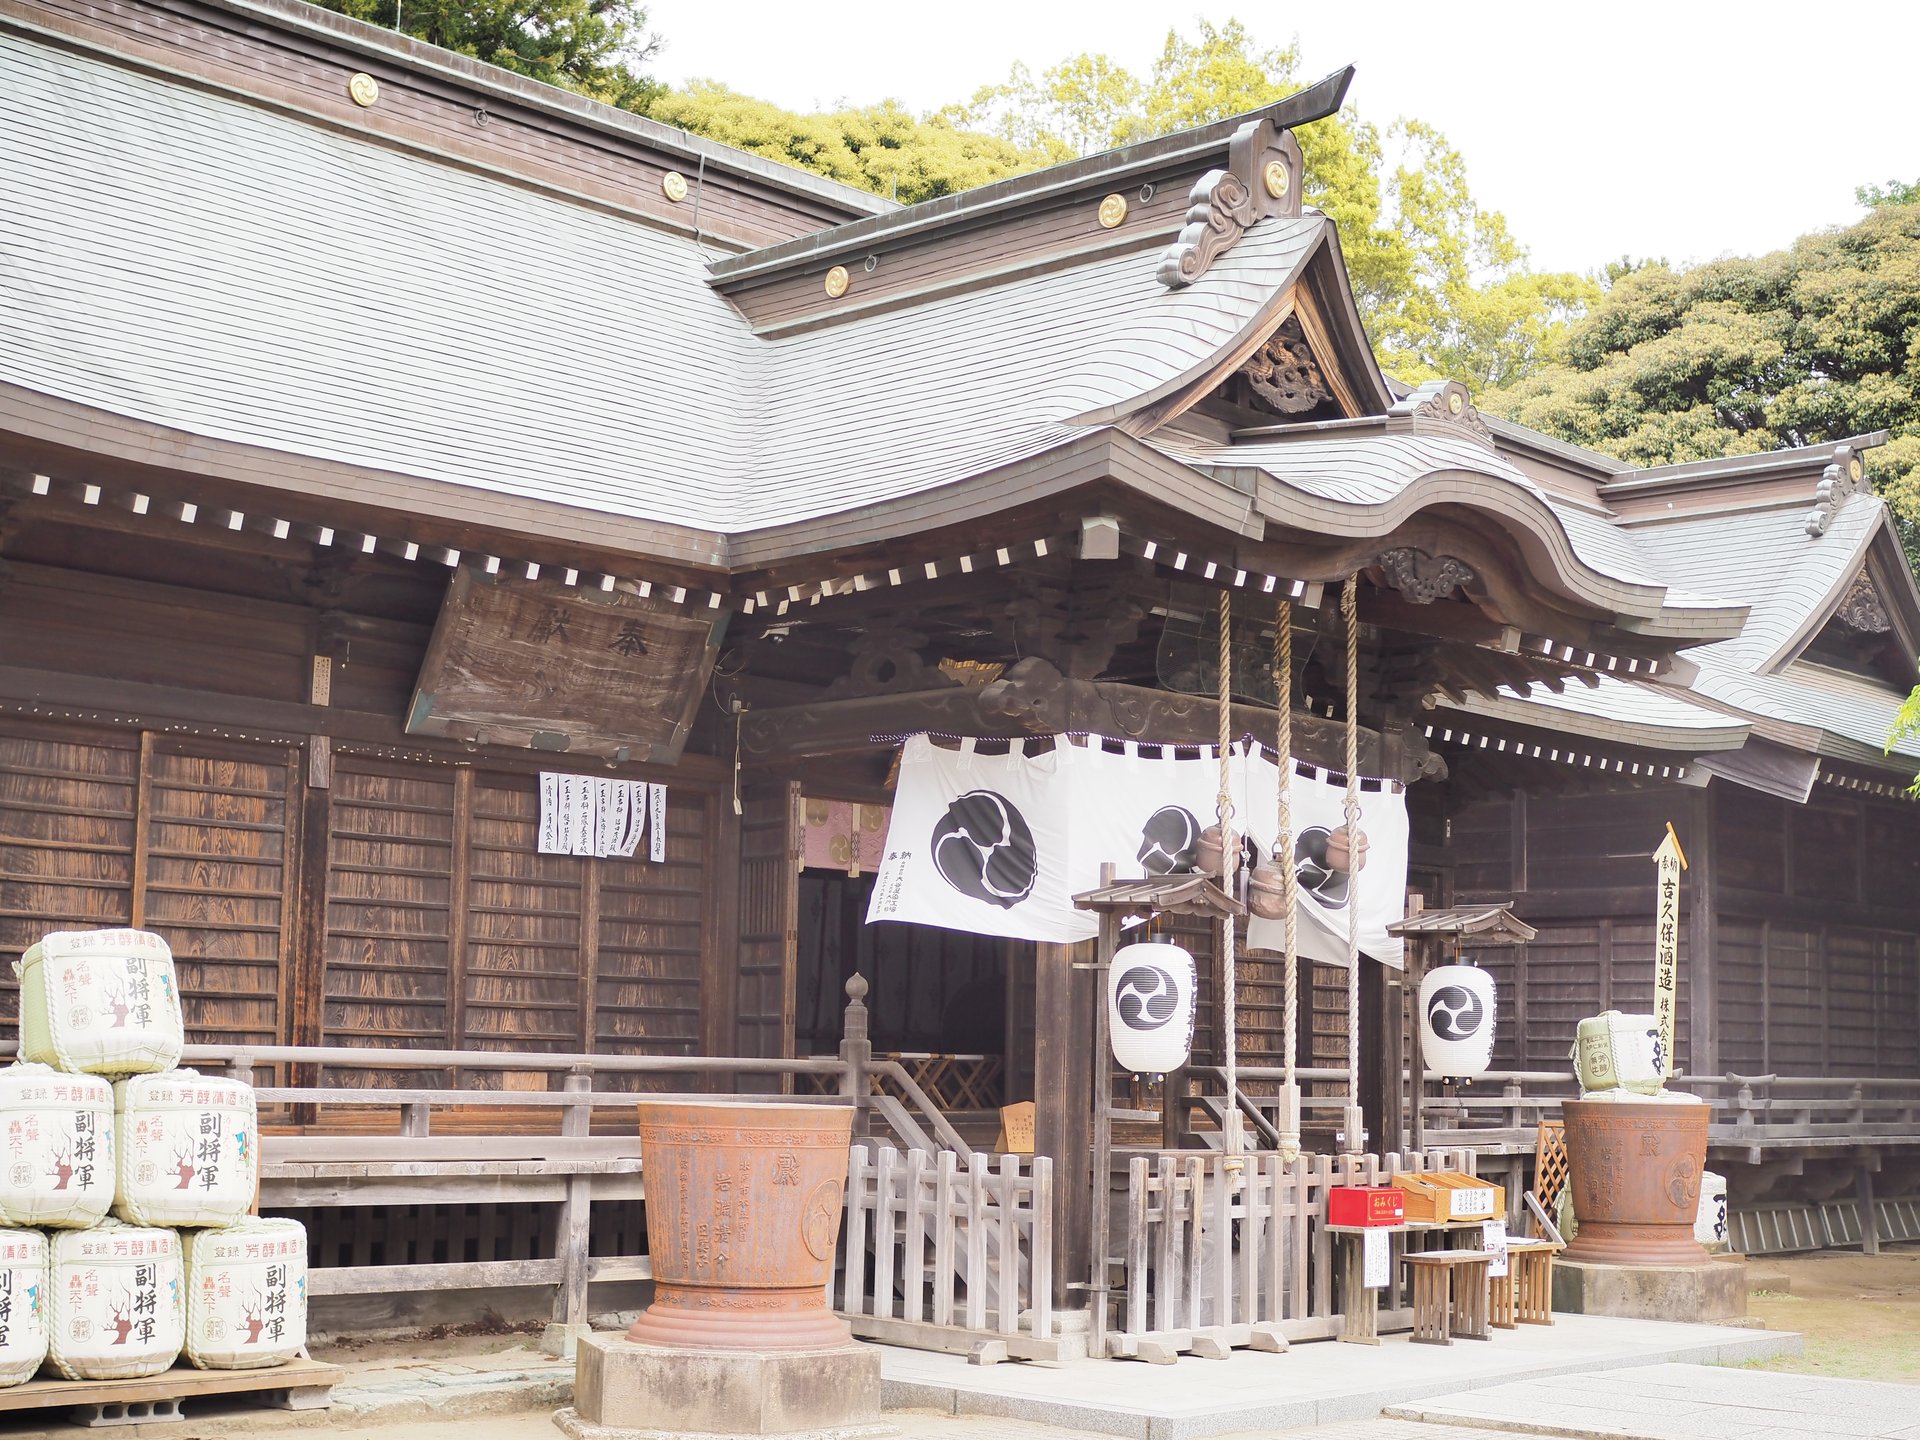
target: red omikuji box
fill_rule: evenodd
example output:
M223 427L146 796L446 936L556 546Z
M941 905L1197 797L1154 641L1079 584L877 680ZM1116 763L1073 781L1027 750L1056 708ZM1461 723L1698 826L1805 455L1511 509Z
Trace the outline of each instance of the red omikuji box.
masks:
M1335 1225L1370 1227L1398 1226L1405 1221L1405 1194L1401 1189L1392 1187L1330 1187L1328 1194L1328 1222Z

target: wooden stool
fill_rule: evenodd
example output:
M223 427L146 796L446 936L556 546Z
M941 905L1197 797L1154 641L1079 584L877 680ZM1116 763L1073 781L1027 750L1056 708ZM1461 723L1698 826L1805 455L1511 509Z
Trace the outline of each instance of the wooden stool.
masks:
M1505 1291L1509 1329L1515 1323L1552 1325L1552 1274L1554 1257L1564 1247L1545 1240L1509 1241L1508 1252L1509 1275L1504 1283L1495 1287Z
M1405 1254L1402 1258L1413 1272L1413 1342L1431 1344L1451 1344L1453 1337L1490 1340L1488 1271L1491 1257L1483 1251L1443 1251Z

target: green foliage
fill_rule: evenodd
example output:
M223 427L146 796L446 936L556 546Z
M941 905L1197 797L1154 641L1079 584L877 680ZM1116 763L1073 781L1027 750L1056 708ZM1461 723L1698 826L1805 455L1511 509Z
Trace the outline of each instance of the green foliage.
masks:
M1920 538L1920 202L1885 201L1854 225L1804 236L1789 249L1754 258L1723 259L1680 271L1662 262L1608 269L1607 294L1566 334L1557 360L1481 400L1486 408L1539 430L1643 464L1661 464L1816 443L1885 428L1891 443L1866 455L1869 472L1900 522L1912 555Z
M696 81L684 90L668 92L650 106L650 116L717 141L912 204L981 185L1033 168L1044 161L1000 136L967 132L938 116L920 121L896 101L820 114L804 115L740 94L712 81Z
M1306 199L1337 222L1351 281L1383 366L1410 382L1449 375L1478 387L1508 383L1553 358L1565 324L1600 296L1599 283L1581 276L1531 273L1501 214L1483 209L1472 196L1463 159L1436 129L1417 121L1400 121L1383 131L1350 109L1298 131L1307 173ZM951 125L996 134L1024 152L1056 161L1208 123L1267 106L1301 88L1298 48L1262 48L1235 19L1217 27L1202 19L1191 36L1170 30L1148 80L1140 80L1102 55L1082 55L1035 76L1024 66L939 115Z
M644 110L663 88L638 70L658 51L659 39L646 32L646 11L637 0L313 0L328 9L387 28L397 28L415 38L627 109Z
M1856 188L1855 195L1858 204L1871 208L1876 208L1887 205L1904 205L1920 203L1920 181L1909 183L1893 180L1884 185L1864 185Z
M1886 752L1891 753L1894 747L1902 741L1920 739L1920 686L1911 692L1898 713L1887 741ZM1915 781L1909 789L1911 795L1920 798L1920 775L1916 775Z

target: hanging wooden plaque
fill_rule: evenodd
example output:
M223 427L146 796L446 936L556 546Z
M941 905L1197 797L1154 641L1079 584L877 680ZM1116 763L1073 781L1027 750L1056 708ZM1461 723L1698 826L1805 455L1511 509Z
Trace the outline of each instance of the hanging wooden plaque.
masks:
M691 610L620 591L591 594L556 582L509 580L462 568L452 579L422 666L406 725L408 733L609 758L669 762L677 761L707 685L729 612Z

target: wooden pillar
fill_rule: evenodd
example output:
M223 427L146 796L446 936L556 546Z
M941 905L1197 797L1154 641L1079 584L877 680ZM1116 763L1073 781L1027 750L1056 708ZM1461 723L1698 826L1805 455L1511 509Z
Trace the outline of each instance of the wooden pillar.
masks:
M1694 793L1687 814L1689 872L1683 879L1683 900L1688 908L1686 913L1688 1000L1686 1016L1686 1071L1698 1075L1721 1074L1715 962L1717 943L1717 895L1715 881L1714 786Z
M1386 982L1386 968L1362 953L1356 961L1360 966L1360 1034L1349 1037L1349 1044L1356 1046L1359 1086L1358 1101L1368 1133L1360 1143L1349 1137L1349 1147L1357 1152L1382 1153L1387 1147L1385 1056L1390 1047L1387 1034L1388 996L1392 993Z
M1861 1163L1857 1170L1856 1205L1864 1255L1877 1256L1880 1252L1880 1239L1878 1231L1873 1181L1873 1167L1867 1163Z
M1373 1138L1370 1150L1382 1154L1404 1150L1407 1138L1403 1110L1407 1064L1407 998L1402 974L1375 962L1368 962L1370 970L1378 976L1380 984L1377 1026L1380 1037L1377 1051L1376 1084L1379 1095L1379 1116L1370 1122Z
M317 1046L323 1043L328 859L331 818L331 765L320 760L328 752L325 736L312 736L297 810L288 818L296 830L293 841L297 870L290 934L287 1039L291 1045ZM296 1086L317 1086L322 1082L318 1066L303 1064L289 1067L287 1083ZM290 1116L295 1125L313 1124L318 1108L310 1104L295 1105Z
M1056 1207L1054 1234L1054 1274L1063 1281L1087 1274L1090 1262L1089 1238L1092 1192L1090 1168L1091 1120L1089 1099L1092 1073L1090 1047L1093 970L1074 967L1094 962L1092 942L1073 945L1039 943L1036 955L1035 1150L1054 1159Z

